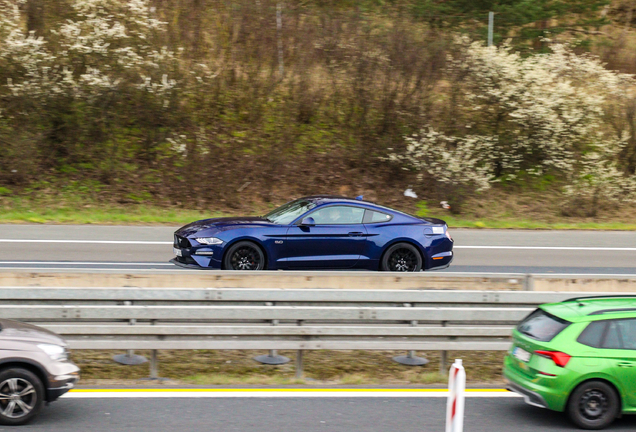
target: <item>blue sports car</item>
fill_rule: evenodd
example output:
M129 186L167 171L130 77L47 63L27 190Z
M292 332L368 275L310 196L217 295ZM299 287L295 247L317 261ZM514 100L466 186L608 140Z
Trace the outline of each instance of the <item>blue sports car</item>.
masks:
M360 269L404 272L447 268L453 259L453 241L443 220L413 216L357 198L353 199L333 196L309 196L292 201L263 216L206 219L189 224L176 231L174 237L174 252L177 257L170 261L178 266L195 269L261 270L296 269Z

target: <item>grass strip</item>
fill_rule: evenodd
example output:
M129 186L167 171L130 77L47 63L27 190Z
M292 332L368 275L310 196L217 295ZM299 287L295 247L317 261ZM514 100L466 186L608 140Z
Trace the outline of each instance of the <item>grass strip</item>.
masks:
M447 374L439 374L440 352L434 351L417 353L431 361L425 366L411 367L395 363L392 358L405 352L389 351L334 351L320 350L304 351L304 379L295 378L294 362L276 366L264 365L253 360L262 351L167 350L158 352L159 376L186 384L199 385L282 385L304 384L347 385L446 384ZM112 358L118 351L86 351L73 351L73 360L80 366L83 384L96 380L138 380L149 376L149 363L128 367L114 362ZM500 384L502 380L502 365L504 352L462 352L448 352L449 365L456 358L462 358L467 374L467 381L471 383L489 383ZM280 351L279 354L295 359L295 351ZM135 353L150 358L150 351L138 351Z

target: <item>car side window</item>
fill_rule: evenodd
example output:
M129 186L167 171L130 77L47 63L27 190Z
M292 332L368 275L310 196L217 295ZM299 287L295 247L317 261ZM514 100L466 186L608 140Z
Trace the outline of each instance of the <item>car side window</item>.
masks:
M608 349L623 349L623 341L624 339L621 330L621 326L619 320L611 320L608 324L607 332L602 347Z
M602 339L605 332L607 321L593 321L583 330L577 339L577 342L592 347L596 348L600 348L602 343Z
M636 350L636 319L624 319L622 320L616 320L615 324L619 332L621 339L621 343L622 349Z
M317 210L308 216L314 219L316 225L331 225L338 224L336 225L349 224L361 224L362 222L365 209L357 207L347 206L329 206Z
M370 210L366 210L364 216L363 223L367 224L372 223L376 223L387 222L391 220L392 216L385 213Z

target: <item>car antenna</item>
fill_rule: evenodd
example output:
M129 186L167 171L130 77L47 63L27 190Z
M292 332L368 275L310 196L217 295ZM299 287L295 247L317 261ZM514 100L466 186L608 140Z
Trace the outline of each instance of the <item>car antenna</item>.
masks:
M360 195L355 198L357 200L363 200L363 195Z

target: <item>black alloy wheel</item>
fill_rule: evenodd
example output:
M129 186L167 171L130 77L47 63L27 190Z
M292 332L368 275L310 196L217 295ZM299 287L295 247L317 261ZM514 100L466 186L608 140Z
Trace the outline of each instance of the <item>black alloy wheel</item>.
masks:
M413 245L406 243L398 243L398 244L391 246L384 255L382 260L381 267L383 271L410 272L420 271L422 268L422 257L418 250Z
M44 388L42 383L38 377L30 371L19 368L11 368L0 372L0 424L11 425L20 425L26 423L38 414L44 402Z
M570 397L567 408L569 416L576 425L581 428L590 430L603 429L612 423L618 415L620 410L620 400L614 389L607 383L600 381L588 381L576 388Z
M230 270L263 270L265 267L265 256L261 249L255 244L249 241L242 241L230 247L230 248L226 254L224 262L224 268Z

